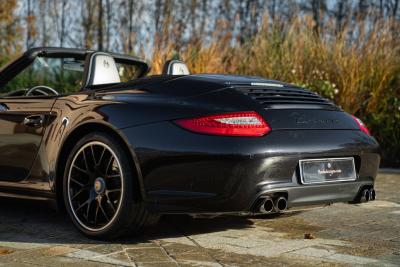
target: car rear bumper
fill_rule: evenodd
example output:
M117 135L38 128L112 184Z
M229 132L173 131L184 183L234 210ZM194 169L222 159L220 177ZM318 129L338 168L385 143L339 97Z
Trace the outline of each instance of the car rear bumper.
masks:
M273 131L266 136L259 138L224 137L201 135L188 132L170 123L163 123L126 129L122 132L133 145L132 149L136 155L145 194L145 200L151 210L162 213L245 213L254 212L254 205L260 197L278 193L287 196L289 208L299 206L354 201L364 187L373 187L380 161L379 146L376 141L360 131L352 130L289 130ZM349 182L337 182L326 184L301 184L299 176L299 159L330 158L331 157L354 157L358 180Z
M155 202L147 202L148 209L165 214L240 214L253 214L260 213L259 208L257 204L259 199L263 199L267 196L271 196L274 200L274 196L283 195L287 197L287 205L289 209L291 208L305 206L329 204L340 202L352 202L358 197L365 188L373 188L374 184L373 179L369 180L336 184L313 185L305 187L300 185L294 185L262 189L257 192L246 194L241 194L231 198L224 200L214 195L208 195L201 193L196 194L185 192L163 192L164 195L160 195L160 191L151 196L159 199Z

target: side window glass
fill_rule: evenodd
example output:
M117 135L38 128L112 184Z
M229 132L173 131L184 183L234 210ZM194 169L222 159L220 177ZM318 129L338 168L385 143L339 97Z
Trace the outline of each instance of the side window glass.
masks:
M27 91L32 88L38 86L44 86L52 88L60 94L76 92L80 90L82 82L84 66L84 61L73 58L53 58L37 57L34 62L17 75L0 89L0 96L5 97L10 96L8 97L24 96Z

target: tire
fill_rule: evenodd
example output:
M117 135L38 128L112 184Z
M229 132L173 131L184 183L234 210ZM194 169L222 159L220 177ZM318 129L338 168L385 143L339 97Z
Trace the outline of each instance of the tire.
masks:
M108 134L96 131L85 136L74 146L68 157L63 179L63 196L67 212L76 228L85 235L91 238L109 240L123 236L136 234L140 229L148 224L154 224L159 219L159 214L152 214L147 211L143 202L138 195L139 189L135 187L135 173L128 159L130 158L119 140Z

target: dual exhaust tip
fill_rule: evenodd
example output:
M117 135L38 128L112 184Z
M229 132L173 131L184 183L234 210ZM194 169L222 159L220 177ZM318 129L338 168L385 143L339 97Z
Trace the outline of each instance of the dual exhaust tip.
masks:
M280 212L284 212L287 208L287 200L285 197L281 196L274 199L268 196L263 199L260 206L258 210L262 213L267 214L265 213ZM376 193L375 191L372 187L371 189L367 189L363 190L361 196L361 201L359 202L365 202L374 201L376 198Z
M361 202L365 202L372 201L376 199L376 193L374 189L373 188L371 189L366 189L362 191L361 198Z
M277 198L273 200L271 197L267 196L263 201L259 209L260 212L263 213L282 212L286 210L287 208L287 200L286 198L282 196Z

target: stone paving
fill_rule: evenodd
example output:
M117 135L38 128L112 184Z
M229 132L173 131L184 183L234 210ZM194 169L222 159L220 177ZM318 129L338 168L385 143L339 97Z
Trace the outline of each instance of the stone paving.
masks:
M280 216L271 215L254 218L229 217L210 219L194 219L184 216L164 216L158 226L147 229L140 237L106 243L87 239L76 232L65 215L56 213L41 203L28 201L0 199L0 266L168 266L308 266L312 265L335 266L400 266L400 174L380 174L377 181L377 201L357 205L335 204L330 206L290 212Z

